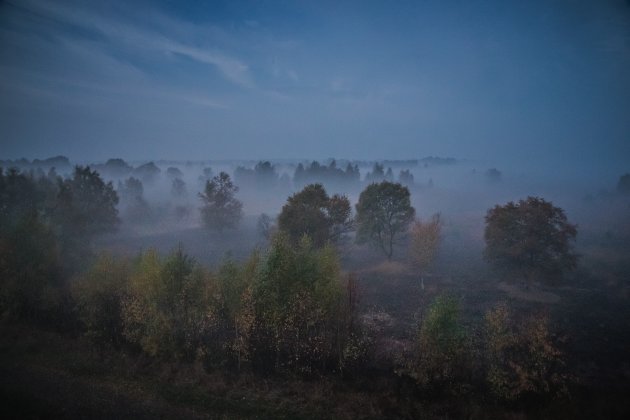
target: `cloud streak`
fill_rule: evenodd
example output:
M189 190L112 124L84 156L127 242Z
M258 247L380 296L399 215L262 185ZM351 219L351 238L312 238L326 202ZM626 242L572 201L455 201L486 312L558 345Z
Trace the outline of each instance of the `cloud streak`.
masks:
M122 45L133 53L145 54L148 50L166 57L170 54L179 54L202 63L214 66L223 76L227 80L239 86L246 88L253 88L254 84L247 65L237 59L208 47L203 48L189 45L171 38L148 28L142 29L138 26L111 18L109 19L58 3L54 3L43 1L26 0L18 2L9 2L15 7L27 10L34 14L67 24L82 28L86 31L96 31L107 38L113 46ZM162 26L170 27L168 33L194 33L200 29L193 25L184 24L161 16L158 20ZM68 43L76 41L67 35L64 39ZM108 48L101 46L102 54L108 54Z

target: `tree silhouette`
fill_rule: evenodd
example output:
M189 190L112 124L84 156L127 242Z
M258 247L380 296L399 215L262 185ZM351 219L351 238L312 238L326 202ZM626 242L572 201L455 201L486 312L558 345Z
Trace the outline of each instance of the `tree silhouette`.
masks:
M371 184L360 194L359 201L356 206L357 215L356 219L357 227L357 243L363 243L370 242L382 250L390 260L392 256L396 237L407 229L415 215L415 211L410 202L410 193L408 188L398 183L384 181L377 184Z
M334 195L330 198L321 184L311 184L289 198L278 218L279 229L287 233L294 243L298 242L303 235L308 235L317 247L323 246L328 242L335 242L352 228L350 201L344 196Z
M206 182L204 193L199 194L200 199L203 201L204 205L201 209L201 213L203 222L206 227L221 232L226 228L235 229L242 217L242 203L233 196L238 192L238 187L233 184L228 173L222 172L211 180Z
M525 200L521 200L517 203L510 202L503 206L498 205L488 211L486 218L485 238L486 246L484 253L484 258L495 266L512 271L519 271L523 274L529 283L536 274L548 279L561 275L563 271L575 268L577 261L577 255L572 252L571 242L575 239L577 232L575 225L568 223L564 211L541 198L535 197L529 197Z

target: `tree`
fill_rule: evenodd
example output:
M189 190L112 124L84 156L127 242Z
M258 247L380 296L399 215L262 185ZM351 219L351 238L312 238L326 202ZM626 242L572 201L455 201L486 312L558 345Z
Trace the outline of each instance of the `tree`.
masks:
M440 214L435 214L430 221L424 222L417 220L413 225L411 231L410 255L412 262L418 270L420 275L421 287L424 291L424 274L427 269L432 263L435 257L439 245L441 230Z
M622 194L630 194L630 173L626 173L619 178L617 186L617 191Z
M242 216L242 203L233 196L238 192L238 187L233 184L228 173L222 172L211 180L206 182L205 192L198 194L204 204L201 210L202 220L206 227L222 232L226 228L236 228Z
M288 198L287 202L283 207L278 219L278 228L287 233L295 244L306 234L310 237L316 247L320 247L329 242L336 242L352 228L351 216L351 208L349 200L344 196L334 195L330 198L321 184L310 184L301 191Z
M113 159L108 159L106 163L97 167L100 172L107 175L111 177L123 177L127 175L132 172L133 168L129 165L122 159L118 158L111 158Z
M393 182L394 180L394 176L393 171L391 167L388 167L387 171L385 175L385 179L388 181Z
M448 385L462 378L466 356L466 332L461 323L460 308L459 302L453 297L446 295L439 295L430 306L421 323L415 346L415 353L410 365L410 372L419 385L424 386Z
M51 172L51 179L35 179L15 169L10 169L5 173L0 167L0 316L12 316L36 320L50 320L51 311L56 308L61 284L60 279L58 248L56 238L45 220L45 213L48 206L53 207L57 191L54 176ZM46 203L50 195L53 203Z
M575 268L577 261L577 255L572 252L572 243L575 239L577 233L576 226L568 222L563 210L538 197L529 197L525 200L521 200L517 203L510 202L503 206L498 205L488 211L486 218L485 238L486 246L484 253L484 258L493 265L512 271L516 270L521 272L529 282L537 274L547 278L559 276L565 271Z
M180 178L176 178L172 180L171 194L175 197L185 197L187 193L186 186L185 182L181 179Z
M67 268L74 269L83 265L86 261L85 257L89 254L89 246L92 239L96 236L115 231L120 222L116 205L120 202L111 182L105 183L97 171L91 170L89 166L84 167L76 166L72 177L65 180L61 183L54 212L54 219L59 229L62 252Z
M130 202L142 201L144 189L142 183L138 178L130 177L123 182L119 181L118 184L118 192L122 200Z
M91 170L89 166L84 167L76 166L72 177L64 180L59 192L57 215L64 234L89 239L96 235L114 231L119 223L116 206L119 200L118 196L111 182L105 183L96 171Z
M526 395L541 395L562 396L567 394L567 383L571 378L566 374L564 355L557 347L550 330L548 316L543 314L533 315L516 323L505 302L486 312L484 322L485 364L487 368L486 377L491 392L500 399L511 401L516 400Z
M115 259L112 255L102 254L86 272L81 274L72 284L71 292L76 305L76 310L79 320L84 324L86 336L100 346L109 346L118 347L124 343L123 306L125 299L131 271L129 261L125 259Z
M411 186L414 184L414 177L410 170L406 169L408 170L401 170L399 174L399 182L404 185Z
M271 246L259 272L258 280L254 285L254 296L257 330L254 336L254 362L259 369L288 369L307 374L338 362L341 348L340 336L345 334L340 324L341 305L344 301L339 259L334 249L330 245L315 249L310 238L305 236L296 244L291 241L285 233L281 232L273 238Z
M253 296L253 285L259 272L261 262L260 253L256 249L246 263L240 264L228 259L222 264L216 276L217 286L214 295L214 302L216 318L210 335L205 338L204 349L205 356L204 360L207 364L224 365L228 362L240 370L243 363L251 361L251 341L255 323L255 312Z
M142 183L138 178L130 177L123 182L119 181L117 190L121 199L122 208L124 204L123 216L127 219L134 222L145 222L150 219L150 208L143 196L144 189Z
M257 231L265 240L269 240L276 229L273 222L272 218L268 215L263 212L259 217L257 221Z
M371 184L360 194L359 201L356 205L357 243L363 243L370 242L382 250L390 260L392 256L396 237L407 229L415 215L415 209L411 206L409 189L400 184L383 181L384 182Z
M381 181L385 178L385 174L383 165L376 162L375 161L372 171L367 173L366 176L366 181L373 182L379 182Z
M182 178L184 175L180 169L176 167L168 167L166 173L167 176L171 179L173 179Z
M270 187L276 185L278 179L278 175L275 166L268 161L261 161L256 164L254 169L257 182L259 186L264 187Z
M201 342L209 309L208 298L208 274L191 258L184 253L181 248L162 259L155 250L150 250L141 255L129 282L129 293L123 302L122 313L124 327L123 334L127 341L139 345L148 355L173 360L193 360Z
M502 172L495 168L490 168L492 169L488 169L485 173L486 179L490 182L499 182L502 177Z
M134 169L133 174L138 177L139 177L147 184L153 183L161 171L153 162L149 162Z

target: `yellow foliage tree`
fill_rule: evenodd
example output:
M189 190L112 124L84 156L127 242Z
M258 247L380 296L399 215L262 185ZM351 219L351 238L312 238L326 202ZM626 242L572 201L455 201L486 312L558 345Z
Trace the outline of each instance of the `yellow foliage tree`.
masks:
M423 222L420 218L414 222L411 231L411 239L409 252L412 264L419 271L421 288L424 290L424 275L433 262L437 253L441 235L441 222L439 213L433 216L430 221Z

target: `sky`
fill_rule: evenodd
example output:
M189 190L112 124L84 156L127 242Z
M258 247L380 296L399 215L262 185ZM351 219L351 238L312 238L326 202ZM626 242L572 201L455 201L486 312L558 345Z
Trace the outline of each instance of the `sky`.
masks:
M525 163L542 162L580 167L613 165L630 169L630 2L625 0L435 1L136 1L6 0L0 3L0 159L39 158L62 154L75 161L102 161L108 158L200 160L231 159L324 159L330 157L358 159L412 159L431 155Z

